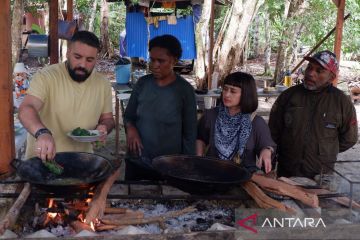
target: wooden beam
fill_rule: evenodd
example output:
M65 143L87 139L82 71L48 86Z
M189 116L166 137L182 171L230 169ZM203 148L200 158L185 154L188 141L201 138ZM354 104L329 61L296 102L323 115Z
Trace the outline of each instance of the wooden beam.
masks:
M50 0L49 20L50 44L50 64L54 64L59 62L59 49L58 28L58 6L59 8L58 0Z
M11 24L10 5L10 1L8 0L7 1L3 1L0 10L0 32L3 34L0 34L0 97L0 151L1 155L0 160L0 175L7 173L10 173L10 167L9 163L15 158L14 124L13 113L13 92L11 59Z
M72 21L73 19L73 0L67 0L67 19L65 20Z
M208 67L207 71L208 73L208 89L211 89L212 85L212 81L213 63L213 57L214 39L214 4L215 0L209 0L211 1L210 14L210 18L209 37L209 44Z
M342 40L343 28L344 20L345 4L345 0L339 0L338 3L337 19L336 24L335 40L334 47L334 53L336 54L339 65L340 63L341 50ZM333 83L334 86L336 86L338 81L338 78L336 78Z

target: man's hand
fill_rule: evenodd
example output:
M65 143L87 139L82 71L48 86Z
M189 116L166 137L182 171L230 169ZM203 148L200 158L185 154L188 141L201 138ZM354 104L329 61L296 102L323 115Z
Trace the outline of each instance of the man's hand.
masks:
M263 165L264 165L265 171L265 173L269 173L271 171L272 167L272 160L271 155L272 157L272 151L270 149L266 148L264 148L260 153L259 160L257 164L257 167L261 168L262 166Z
M141 156L141 152L143 148L143 146L139 135L137 130L134 126L130 125L128 125L127 128L127 145L130 152L137 155Z
M98 130L101 136L99 139L100 142L105 143L107 136L108 132L107 131L107 126L103 124L98 124L96 128L96 130Z
M37 139L35 143L35 152L39 158L40 158L44 161L51 160L55 158L56 152L55 142L53 137L51 134L45 133L43 134L41 134Z

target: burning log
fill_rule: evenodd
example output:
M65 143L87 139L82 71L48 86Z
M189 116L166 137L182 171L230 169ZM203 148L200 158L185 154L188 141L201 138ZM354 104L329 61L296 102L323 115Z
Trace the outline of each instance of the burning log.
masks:
M344 206L348 207L350 203L350 199L347 197L335 197L330 199ZM328 194L332 193L332 192L326 189L304 189L306 192L319 195L324 194ZM279 180L280 180L287 183L288 184L296 186L300 186L302 185L288 178L284 177L280 177ZM359 209L360 209L360 204L353 200L352 201L352 207Z
M295 210L273 199L269 197L254 183L250 181L249 181L245 183L244 182L243 187L245 190L255 201L261 208L268 209L275 208L280 210L284 212L293 213L295 213Z
M106 205L106 201L108 193L115 180L117 180L120 175L120 168L116 169L114 173L103 182L101 183L96 187L94 195L91 202L90 203L90 207L86 215L85 223L89 223L93 222L96 218L100 218L103 216Z
M319 207L319 202L318 198L316 194L306 191L302 187L298 186L291 185L287 183L274 179L273 179L256 174L253 174L251 180L265 190L281 195L283 195L291 197L300 201L305 204L314 208Z
M87 224L80 221L72 221L70 224L70 225L75 231L77 233L81 232L82 230L86 230L94 232L94 229L90 226Z
M132 212L128 212L123 214L108 214L103 216L102 220L112 220L129 219L143 219L144 217L144 213L140 211L136 211Z
M18 217L20 211L22 207L26 201L31 191L31 187L29 183L25 183L23 189L17 199L8 212L4 218L0 223L0 234L2 235L5 231L8 228L14 225Z
M96 229L96 231L101 231L114 230L118 230L124 228L124 226L112 225L100 225L95 227Z
M105 224L108 225L118 225L116 226L125 225L136 225L154 223L158 222L161 226L168 219L178 217L185 214L192 212L193 212L197 209L191 206L181 210L177 211L173 211L165 214L161 216L152 217L135 219L123 219L113 220L101 219L100 221Z

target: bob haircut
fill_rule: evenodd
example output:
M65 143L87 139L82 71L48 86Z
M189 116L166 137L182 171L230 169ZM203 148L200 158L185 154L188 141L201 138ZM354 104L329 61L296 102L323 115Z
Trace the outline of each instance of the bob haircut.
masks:
M229 74L224 80L223 86L224 85L229 85L241 88L240 108L242 113L250 113L255 112L258 107L258 101L257 90L255 80L252 75L249 74L244 72L236 72ZM222 100L222 93L221 95L221 102Z
M166 49L170 55L174 57L178 60L179 60L182 55L182 50L181 45L178 39L175 37L171 35L163 35L155 37L149 41L149 52L150 52L152 48L157 47Z
M98 38L94 33L87 31L77 31L72 37L70 40L70 43L78 42L77 41L85 44L95 48L96 48L99 52L101 48L100 46L100 42Z

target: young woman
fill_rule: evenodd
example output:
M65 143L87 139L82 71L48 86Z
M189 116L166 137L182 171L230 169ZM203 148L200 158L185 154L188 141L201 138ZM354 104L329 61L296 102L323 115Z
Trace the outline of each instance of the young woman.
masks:
M249 74L241 72L236 72L227 76L224 81L223 90L221 97L221 102L219 106L205 111L198 123L198 134L196 144L197 155L201 156L205 155L235 162L246 168L251 172L255 172L259 167L264 166L266 174L272 170L272 154L277 146L271 138L270 130L262 117L256 116L255 112L258 106L257 91L254 78Z

